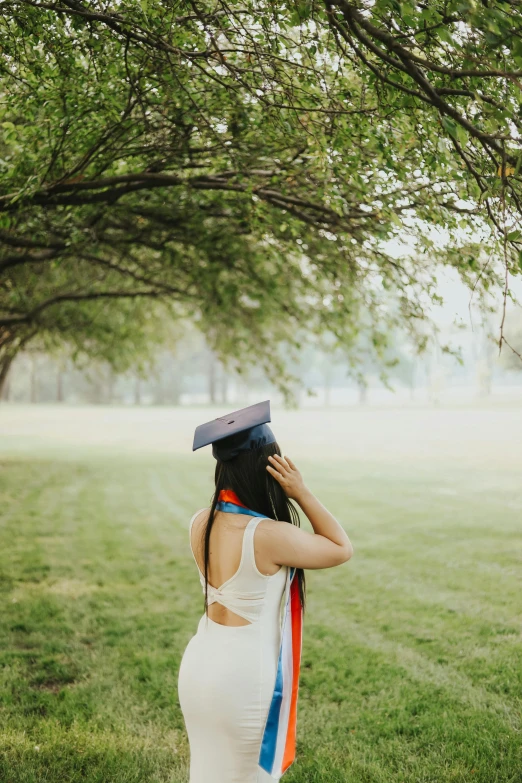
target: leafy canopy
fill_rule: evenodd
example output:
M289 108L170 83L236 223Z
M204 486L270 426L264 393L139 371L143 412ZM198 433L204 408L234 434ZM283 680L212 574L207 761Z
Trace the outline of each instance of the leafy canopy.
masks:
M516 220L520 203L520 22L514 4L498 3L374 3L140 2L15 1L2 3L0 98L0 356L7 360L30 338L72 342L97 353L105 339L108 358L146 349L123 324L167 317L194 318L214 348L236 366L255 360L284 387L284 365L278 345L298 346L303 331L330 332L348 353L356 348L364 325L366 350L384 356L391 326L407 326L421 345L425 334L418 326L435 294L436 263L450 264L479 292L499 283L494 266L483 257L479 232L487 224L498 233L488 241L493 253L500 249L510 273L517 273L520 243ZM417 253L399 260L386 253L386 241L400 233L408 233ZM447 251L438 251L428 227L444 227L451 237ZM457 231L468 228L475 242L459 239Z

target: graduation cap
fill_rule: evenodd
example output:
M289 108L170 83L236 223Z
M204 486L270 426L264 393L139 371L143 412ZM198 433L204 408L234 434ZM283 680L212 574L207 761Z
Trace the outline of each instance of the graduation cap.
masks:
M271 421L270 408L270 401L266 400L231 413L198 426L195 431L193 446L193 451L212 443L212 453L217 460L226 461L231 459L243 451L248 451L275 442L276 438L267 423Z

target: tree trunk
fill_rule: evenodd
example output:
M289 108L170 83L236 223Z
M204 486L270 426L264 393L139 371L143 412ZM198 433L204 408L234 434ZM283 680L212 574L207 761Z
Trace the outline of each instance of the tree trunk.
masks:
M228 394L228 377L224 369L222 369L221 380L221 401L223 404L227 404Z
M106 387L107 403L112 405L114 394L114 381L115 383L114 373L112 367L108 372Z
M0 361L0 400L7 401L9 397L9 372L15 355L7 355Z
M328 408L330 407L331 395L331 367L324 367L323 378L324 402L324 407Z
M37 403L37 385L36 362L36 357L33 355L31 358L30 386L30 399L31 403Z
M64 399L63 386L63 373L62 369L59 369L57 374L56 397L57 402L63 403Z
M358 383L359 393L359 404L364 405L362 404L366 404L368 395L368 390L367 385L361 382Z
M134 404L137 405L141 405L141 380L138 376L135 381L134 398Z
M10 377L8 376L5 381L3 385L2 389L0 393L0 400L8 403L10 396L10 392L11 386Z
M216 363L214 355L210 353L207 367L208 377L208 386L209 400L211 404L216 404Z
M156 382L154 386L154 404L161 406L165 404L165 396L164 385L161 376Z
M409 385L410 395L410 399L412 402L415 398L416 380L416 366L414 363L411 370L410 382Z

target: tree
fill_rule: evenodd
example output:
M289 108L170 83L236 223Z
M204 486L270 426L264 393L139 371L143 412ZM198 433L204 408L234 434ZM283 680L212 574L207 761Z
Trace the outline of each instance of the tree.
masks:
M150 311L156 319L192 316L218 356L239 368L256 361L287 391L290 384L278 345L300 348L297 333L330 331L345 350L356 344L363 319L370 334L366 344L377 357L386 349L387 327L399 320L413 334L425 314L423 302L434 295L436 262L455 264L466 281L480 289L499 283L494 264L481 264L478 243L456 241L456 230L467 224L478 231L486 215L499 228L497 202L502 194L504 219L517 206L519 175L510 138L484 140L468 129L470 143L484 152L474 165L498 165L498 143L503 144L504 167L485 193L469 167L461 167L464 123L436 101L429 104L406 86L410 76L392 62L382 66L399 72L393 84L353 47L348 57L347 29L374 14L377 27L391 25L396 11L380 2L370 11L357 4L287 4L281 5L133 2L111 7L102 2L12 0L3 3L4 17L0 27L3 143L0 200L0 381L15 353L30 340L71 341L82 351L102 351L109 362L137 347L137 338L125 328L135 318L141 329ZM399 24L421 27L434 63L447 50L440 30L456 23L445 16L433 26L416 6ZM385 252L384 241L407 230L418 248L415 256L398 261ZM442 225L455 237L447 254L437 250L425 224ZM393 314L382 304L382 290L394 291L401 305ZM511 90L511 53L500 78ZM442 131L421 109L441 112ZM447 100L478 100L448 92ZM492 44L486 50L490 62L498 53ZM477 27L490 17L477 11ZM513 231L505 237L517 249ZM440 136L451 139L455 155Z
M522 318L519 311L515 311L508 314L506 321L506 335L511 351L502 354L501 359L501 364L505 369L516 372L522 372Z
M221 54L219 35L227 45L227 69L235 69L241 45L250 46L249 56L257 63L249 82L257 88L265 107L282 107L282 100L297 111L319 113L332 128L333 140L343 117L356 115L363 133L368 127L363 118L370 117L375 138L366 140L375 150L384 149L386 168L404 182L404 158L416 146L421 170L416 174L420 185L428 176L432 186L448 187L448 209L459 210L457 197L467 202L461 214L482 214L509 244L509 269L517 275L522 263L522 232L517 225L522 215L522 114L520 101L522 70L522 15L517 1L435 0L431 3L393 0L296 0L266 8L255 3L228 4L218 1L202 18L216 51ZM297 64L294 81L275 61L293 59ZM395 133L384 139L382 121L393 115ZM335 91L324 70L335 72Z

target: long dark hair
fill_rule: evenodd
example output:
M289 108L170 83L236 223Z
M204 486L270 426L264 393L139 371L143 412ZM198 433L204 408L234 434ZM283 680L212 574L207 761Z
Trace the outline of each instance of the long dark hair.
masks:
M205 528L204 551L205 601L205 612L208 617L208 577L210 533L214 522L217 503L221 489L234 490L240 501L248 508L262 514L271 519L287 522L300 527L300 518L297 510L278 482L266 469L268 463L268 456L281 453L279 445L275 442L258 448L241 452L235 457L226 461L217 461L215 472L215 491L212 498L209 517ZM298 579L300 600L304 613L306 592L304 570L297 567L294 578Z

